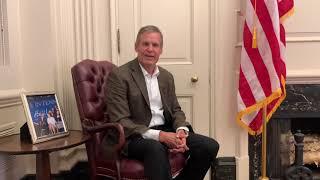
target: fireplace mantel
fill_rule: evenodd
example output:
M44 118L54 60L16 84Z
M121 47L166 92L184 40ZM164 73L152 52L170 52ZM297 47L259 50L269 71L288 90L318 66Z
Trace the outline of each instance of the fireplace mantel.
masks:
M272 118L288 118L311 117L320 117L320 84L288 84L290 85L286 85L286 92L287 94L285 99L282 103L278 109L274 114Z
M289 167L290 163L289 161L281 159L280 156L281 152L283 154L284 149L281 149L280 143L280 139L285 137L282 136L289 131L291 131L291 119L308 118L320 118L320 84L286 84L286 90L287 94L286 98L274 114L270 120L267 126L267 173L269 178L274 180L277 179L282 179L285 171L286 167ZM249 136L249 159L250 179L254 180L260 176L261 172L260 168L261 162L261 135L256 136Z

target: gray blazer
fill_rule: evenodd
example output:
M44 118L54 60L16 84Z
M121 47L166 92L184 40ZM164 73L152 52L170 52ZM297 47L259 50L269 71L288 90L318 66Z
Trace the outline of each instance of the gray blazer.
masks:
M106 95L107 113L111 122L119 122L124 128L125 135L128 143L129 137L133 135L141 135L149 129L148 127L152 117L145 79L140 67L137 59L135 59L113 70L109 75L107 83ZM174 130L182 126L188 126L192 132L190 124L186 121L186 117L179 104L175 92L174 78L171 73L159 66L159 72L158 81L164 112L166 124L170 124Z

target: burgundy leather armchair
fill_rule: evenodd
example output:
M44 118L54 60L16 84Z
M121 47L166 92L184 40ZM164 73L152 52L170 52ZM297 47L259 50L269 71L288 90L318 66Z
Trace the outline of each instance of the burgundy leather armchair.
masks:
M125 138L123 129L121 125L117 123L113 123L109 122L106 112L105 95L105 91L107 78L110 72L115 66L111 63L107 61L95 61L86 59L73 66L71 70L75 95L78 109L82 126L83 132L91 135L91 139L86 143L86 147L90 172L90 178L93 180L97 179L99 176L108 177L119 180L141 180L146 179L144 175L144 168L142 163L136 160L130 159L121 155L121 150L125 142ZM111 129L115 130L119 138L118 143L114 147L116 153L112 154L113 158L107 159L104 153L101 142L106 133L105 132ZM186 162L186 160L183 154L169 154L172 174L175 176L182 170Z

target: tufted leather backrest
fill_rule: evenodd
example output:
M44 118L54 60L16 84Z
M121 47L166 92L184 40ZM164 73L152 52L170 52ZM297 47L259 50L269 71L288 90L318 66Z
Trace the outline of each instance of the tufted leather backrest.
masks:
M107 77L111 71L115 66L111 62L107 61L97 61L86 59L73 66L71 70L73 81L74 90L78 109L82 123L89 123L93 126L102 123L108 119L106 112L105 94ZM90 122L83 122L88 121Z
M139 161L126 158L121 153L125 139L122 126L117 123L109 123L111 124L106 124L102 130L95 133L90 133L91 137L89 141L86 142L87 155L90 169L90 179L95 179L99 176L111 177L119 179L138 179L145 180L144 171L144 165ZM99 125L109 121L105 110L107 109L105 101L106 99L105 94L107 78L112 69L116 66L107 61L95 61L86 59L73 66L71 70L75 95L78 109L84 133L88 133L86 130L99 129ZM168 157L171 165L172 174L176 175L184 166L186 161L182 153L172 154ZM106 144L102 144L102 140L106 134L108 135L114 131L116 134L111 138L117 138L119 143L119 144L114 147L114 151L108 151L104 148ZM88 126L96 126L96 128L84 128Z

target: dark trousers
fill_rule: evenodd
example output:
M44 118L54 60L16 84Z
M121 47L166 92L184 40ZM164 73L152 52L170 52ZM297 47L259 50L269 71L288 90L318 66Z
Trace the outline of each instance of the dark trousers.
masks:
M172 180L171 169L168 157L168 150L166 146L158 141L150 139L145 139L141 137L134 137L128 145L128 154L129 158L137 159L144 163L145 173L146 177L150 180ZM219 144L215 140L205 136L193 133L190 133L187 139L187 146L189 147L189 151L185 153L188 157L187 164L179 175L174 180L202 180L210 167L211 163L215 160L219 147Z

